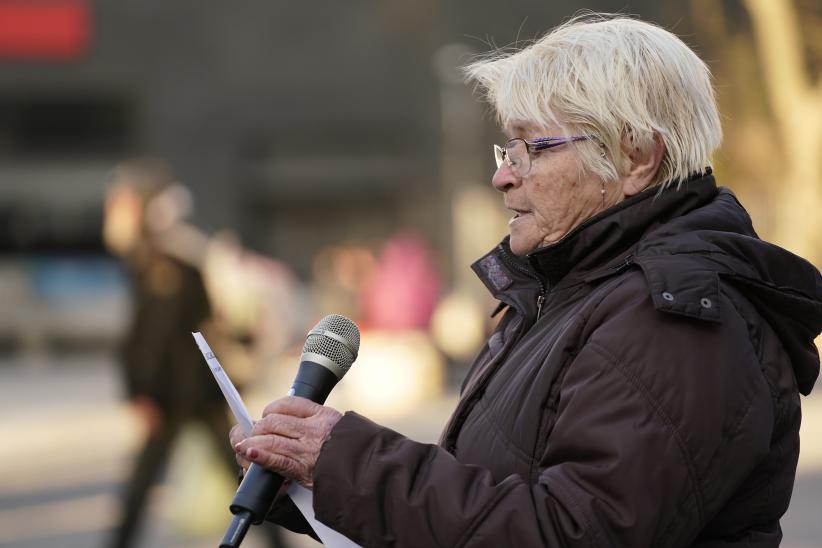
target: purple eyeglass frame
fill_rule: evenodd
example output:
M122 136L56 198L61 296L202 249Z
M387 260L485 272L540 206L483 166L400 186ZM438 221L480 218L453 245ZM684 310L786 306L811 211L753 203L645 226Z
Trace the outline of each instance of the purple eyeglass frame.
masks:
M522 138L514 138L507 141L504 146L494 145L495 153L497 149L502 150L502 160L508 162L508 157L507 151L509 144L515 141L521 141L525 144L528 154L551 148L572 142L592 139L596 137L592 135L586 135L582 136L558 137L542 137L530 140Z

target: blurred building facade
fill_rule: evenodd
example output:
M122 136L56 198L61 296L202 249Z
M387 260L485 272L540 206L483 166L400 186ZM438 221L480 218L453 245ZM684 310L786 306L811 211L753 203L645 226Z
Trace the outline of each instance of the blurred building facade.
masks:
M768 110L761 81L745 88L757 74L734 74L735 58L756 56L746 15L751 0L716 3L694 0L667 6L648 0L624 2L606 0L566 4L560 11L551 3L526 0L505 4L460 0L454 2L374 0L319 5L251 0L239 5L214 1L0 0L0 254L2 285L22 284L28 293L11 292L47 309L60 290L75 291L78 269L107 276L97 308L112 317L126 317L115 266L101 264L101 206L107 172L120 159L146 155L163 158L195 194L197 225L207 232L230 228L251 249L286 261L303 279L310 279L316 254L331 246L355 243L376 249L390 235L409 228L421 234L440 256L445 288L473 283L467 266L481 248L504 233L500 205L488 183L492 170L489 145L501 138L492 118L461 81L456 68L477 53L531 39L582 9L631 13L673 29L707 58L716 75L721 99L740 120L751 112L739 109L741 92L754 96L755 109ZM736 156L747 135L763 135L764 116L757 131L738 131L744 124L728 119L734 139L717 158L721 174L738 169L755 191L749 206L768 228L767 204L773 197ZM24 325L11 313L0 319L0 344L39 346L53 327L43 327L40 334L22 336L6 325ZM90 341L121 329L115 321L89 321ZM35 273L56 263L57 275L45 293ZM819 17L818 2L794 0L795 9ZM760 169L760 179L774 172Z

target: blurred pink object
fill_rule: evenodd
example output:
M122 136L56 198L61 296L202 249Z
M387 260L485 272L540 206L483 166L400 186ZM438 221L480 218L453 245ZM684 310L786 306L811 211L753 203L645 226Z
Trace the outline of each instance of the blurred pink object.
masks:
M432 260L430 252L422 239L413 233L400 233L388 239L383 249L374 273L365 285L361 294L362 320L366 327L378 329L412 329L427 328L439 295L440 287L440 279Z

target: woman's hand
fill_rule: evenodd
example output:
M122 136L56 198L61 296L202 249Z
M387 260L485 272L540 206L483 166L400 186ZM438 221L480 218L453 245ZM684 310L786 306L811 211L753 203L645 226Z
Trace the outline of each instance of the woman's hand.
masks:
M240 442L244 441L247 437L243 431L241 426L238 424L231 429L229 437L231 446L235 448L235 451ZM243 469L244 473L247 472L249 465L250 467L251 462L244 458L243 454L236 452L236 460L239 466Z
M265 408L262 419L255 423L251 436L246 438L236 425L231 434L231 442L238 456L237 461L243 468L247 468L252 462L297 482L309 489L313 487L313 475L316 462L323 444L342 415L334 409L320 405L303 398L289 396L274 401Z

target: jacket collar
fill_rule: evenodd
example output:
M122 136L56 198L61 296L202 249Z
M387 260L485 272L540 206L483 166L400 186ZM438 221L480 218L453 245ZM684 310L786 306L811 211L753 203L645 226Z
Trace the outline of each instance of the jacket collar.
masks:
M583 277L588 273L622 256L638 242L644 234L669 220L683 215L710 202L718 192L714 178L709 172L672 186L660 192L658 188L650 188L598 214L579 225L558 242L536 250L527 256L527 260L536 272L552 287L556 285L570 273Z
M526 315L530 315L531 309L530 303L533 299L535 292L544 292L545 288L544 283L525 259L515 256L509 246L509 238L507 237L487 254L472 264L472 268L491 294L502 303L492 313L493 317L506 305L513 306Z
M709 168L707 173L671 187L660 193L657 188L652 188L599 213L574 229L560 241L535 251L524 258L515 256L510 249L508 235L491 251L473 264L472 268L494 297L506 304L527 308L535 291L542 292L556 285L572 271L579 278L623 255L650 229L670 219L684 214L712 200L718 191Z
M800 393L809 394L819 373L819 356L814 341L822 329L822 276L811 263L757 237L748 215L729 190L717 190L713 176L709 173L663 191L650 189L593 217L576 228L557 243L537 250L523 259L513 256L506 237L496 248L473 265L474 270L496 298L528 315L536 314L536 295L613 275L631 264L638 266L644 274L654 307L659 311L711 322L720 322L720 279L727 281L744 294L778 335L793 364Z

